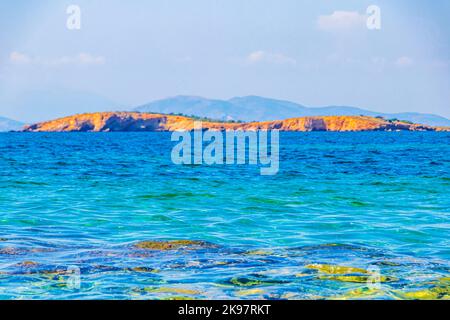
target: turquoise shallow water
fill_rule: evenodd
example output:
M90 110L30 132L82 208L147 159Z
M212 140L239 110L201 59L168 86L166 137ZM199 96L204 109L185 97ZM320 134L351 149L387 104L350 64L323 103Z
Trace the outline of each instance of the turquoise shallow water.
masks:
M450 134L402 132L318 133L281 133L280 172L275 176L260 176L258 166L187 166L171 164L170 153L173 146L169 133L68 133L36 134L8 133L0 134L0 299L155 299L187 297L204 299L253 298L278 299L362 298L389 299L415 297L448 298L449 285L444 278L450 275L450 196ZM364 272L348 270L337 277L318 264L345 266L379 271L386 282L368 291ZM141 249L135 245L142 241L169 241L173 240L197 240L203 242L164 250ZM80 270L80 287L73 285L69 270Z

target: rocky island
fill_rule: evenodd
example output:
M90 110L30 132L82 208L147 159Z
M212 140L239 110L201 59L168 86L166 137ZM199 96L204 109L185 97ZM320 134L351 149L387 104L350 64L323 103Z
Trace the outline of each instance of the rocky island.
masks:
M193 130L195 118L184 116L134 112L100 112L98 113L80 114L27 126L21 131L26 132L154 132L189 131ZM260 122L236 123L207 120L201 120L203 124L203 129L223 131L230 130L241 130L245 131L260 130L272 130L305 132L314 131L336 131L340 132L351 131L448 131L448 128L440 128L397 120L389 120L366 116L315 116L311 117L302 117L283 120Z

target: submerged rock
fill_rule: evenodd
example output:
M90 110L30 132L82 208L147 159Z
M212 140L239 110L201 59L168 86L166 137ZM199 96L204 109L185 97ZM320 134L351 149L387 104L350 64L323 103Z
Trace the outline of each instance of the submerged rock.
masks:
M171 300L175 301L184 300L196 300L195 298L182 296L170 296L172 297L167 297L160 299L163 300Z
M241 296L248 296L257 295L261 295L265 294L265 291L261 289L249 289L247 290L241 290L236 292L236 295Z
M15 266L20 267L35 267L39 265L39 263L32 261L26 261L19 263Z
M25 253L25 251L21 249L12 247L3 247L5 248L0 248L0 255L20 255Z
M286 283L286 281L271 279L261 275L255 274L256 275L251 275L248 277L235 277L231 279L224 282L226 284L230 284L236 286L242 287L261 286L280 284Z
M319 276L318 279L323 280L329 280L345 282L358 283L363 283L372 282L376 280L381 283L398 281L398 279L394 277L384 276L379 276L375 278L375 277L368 275L361 276L355 275L330 275L328 276Z
M421 300L450 300L450 277L443 277L436 280L424 284L430 287L426 288L412 291L403 292L397 291L395 293L397 297L402 299Z
M385 266L392 267L396 267L403 266L400 263L391 261L378 261L380 262L375 262L374 265Z
M252 251L247 251L243 254L245 255L256 256L265 256L272 255L273 253L272 251L258 250L250 250Z
M372 273L367 270L360 268L344 266L323 264L313 264L305 266L307 267L305 268L317 270L320 273L317 279L356 283L379 282L381 283L398 281L398 279L394 277L389 276L385 276Z
M129 270L132 271L142 273L156 273L160 272L160 270L147 267L134 267Z
M450 277L441 277L443 278L439 278L438 281L440 283L444 283L448 285L450 285Z
M152 293L171 293L175 294L192 295L197 295L201 294L201 292L197 290L191 289L182 288L170 287L159 287L155 288L147 287L142 289L143 292Z
M372 299L382 297L386 294L384 291L379 289L366 287L361 287L363 288L359 288L349 291L343 295L338 296L332 299L339 300L344 300L365 299Z
M171 241L146 241L140 242L134 245L135 248L148 250L165 251L181 249L191 249L208 248L212 248L217 247L210 243L204 241L188 240L173 240Z
M323 273L335 275L342 274L366 274L370 273L367 270L360 268L351 267L335 265L321 264L311 264L306 266L306 268L311 269L313 269Z

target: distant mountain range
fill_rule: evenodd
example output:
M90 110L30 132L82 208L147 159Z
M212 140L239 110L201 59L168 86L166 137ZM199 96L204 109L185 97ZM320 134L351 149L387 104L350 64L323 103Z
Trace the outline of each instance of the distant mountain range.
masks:
M417 113L384 113L371 111L355 107L341 106L315 107L308 107L293 102L266 98L257 96L236 97L228 100L209 99L193 96L178 96L155 101L138 107L124 107L100 96L91 93L56 90L39 90L23 92L10 97L6 92L0 92L0 105L5 115L11 115L25 123L32 123L59 118L76 114L84 113L110 111L136 111L204 117L216 120L232 120L248 122L255 121L269 121L311 116L357 116L361 115L375 117L380 116L386 119L396 119L431 126L450 126L450 120L438 115ZM0 131L20 130L24 124L18 121L0 117Z
M152 102L138 107L134 109L135 111L171 114L177 114L192 115L220 120L261 121L281 120L291 118L309 116L347 116L360 115L376 117L379 116L389 119L397 119L426 125L437 126L450 126L450 120L441 116L431 114L413 113L387 113L375 112L355 107L343 106L308 107L288 101L278 100L255 96L238 97L227 100L221 100L209 99L193 96L178 96Z
M21 130L23 127L24 125L25 124L14 120L2 117L0 117L0 132L12 131Z

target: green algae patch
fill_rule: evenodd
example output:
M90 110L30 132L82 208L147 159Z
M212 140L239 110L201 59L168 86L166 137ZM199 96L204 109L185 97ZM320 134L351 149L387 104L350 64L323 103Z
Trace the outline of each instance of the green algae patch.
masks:
M415 291L409 292L401 293L398 295L404 299L417 300L434 300L438 299L438 295L437 293L430 290L420 290L419 291Z
M358 201L352 201L351 204L354 207L365 207L369 206L369 204L364 202Z
M252 250L244 253L244 255L257 256L265 256L272 255L273 253L272 251L258 250Z
M195 298L182 296L173 296L171 297L167 297L160 299L163 300L175 301L190 300L196 300Z
M382 297L386 294L385 293L384 291L379 289L366 287L361 287L363 288L359 288L352 290L351 290L344 294L333 298L331 299L335 300L351 300L368 299L372 299Z
M360 268L351 267L335 265L321 264L311 264L306 266L306 268L311 269L313 269L323 273L335 275L342 274L370 274L367 270Z
M236 292L236 295L241 296L247 296L260 295L265 294L265 291L261 289L250 289L246 290L240 290Z
M371 276L363 275L365 276L351 275L332 275L328 276L319 276L318 279L323 280L328 280L344 282L357 283L366 283L370 281L374 281L376 279L372 276ZM399 280L396 277L380 276L376 278L377 282L383 283L390 282L394 282Z
M175 250L183 248L187 249L200 248L210 248L215 246L211 244L204 241L190 240L174 240L170 241L143 241L138 243L134 245L135 248L148 250L163 251Z
M156 273L160 272L160 270L147 267L134 267L129 270L140 273Z
M144 292L153 293L168 293L186 295L197 295L201 294L201 292L197 290L183 288L167 287L160 287L158 288L144 288L143 290Z
M151 216L150 220L155 221L172 221L173 219L167 216L159 214L160 215L155 215Z
M305 277L311 276L311 274L305 273L296 273L295 276L296 277L300 278Z
M430 288L421 290L405 292L396 292L397 296L402 299L415 300L450 300L450 286L435 286Z

